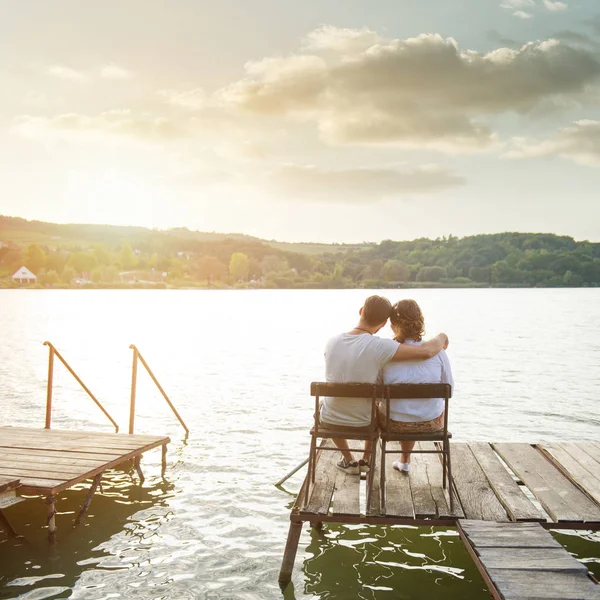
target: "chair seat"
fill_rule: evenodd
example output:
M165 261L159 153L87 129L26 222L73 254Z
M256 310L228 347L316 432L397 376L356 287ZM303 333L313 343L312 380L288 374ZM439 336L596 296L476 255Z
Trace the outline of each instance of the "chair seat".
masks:
M394 432L388 433L381 431L380 434L381 439L387 441L408 441L412 440L417 441L444 441L444 431L442 428L441 430L422 433L398 433ZM448 439L452 439L452 435L448 430L447 435Z
M323 427L319 427L317 437L322 438L331 438L358 439L370 439L378 435L378 428L373 426L361 427L343 427L337 428L329 426L325 426ZM315 430L313 426L310 432L311 435L315 435Z

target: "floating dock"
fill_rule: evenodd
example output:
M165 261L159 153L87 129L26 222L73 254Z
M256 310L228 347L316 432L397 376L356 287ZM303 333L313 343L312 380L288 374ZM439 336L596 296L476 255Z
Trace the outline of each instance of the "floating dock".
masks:
M80 512L76 519L76 524L85 513L105 471L132 461L142 481L143 479L139 462L143 453L158 447L162 448L163 475L166 467L166 451L171 438L158 436L12 427L0 427L0 510L19 500L21 495L41 495L47 497L49 537L54 538L56 531L55 510L56 494L86 480L92 480L92 485ZM1 514L0 523L12 534L12 528L8 526L6 516Z
M545 528L600 530L600 444L595 442L534 444L520 443L455 443L451 444L452 466L452 492L455 498L454 512L450 510L449 491L442 489L442 465L436 454L412 454L410 475L392 469L392 460L386 460L386 490L379 490L379 452L376 452L374 485L370 506L365 505L361 478L341 472L335 465L340 456L337 452L318 452L316 476L308 503L304 505L304 483L290 514L290 527L280 575L280 584L283 588L290 580L303 522L318 526L325 522L373 524L377 525L396 524L456 526L484 577L494 598L600 598L600 588L586 575L587 569L562 549L561 569L548 569L557 573L567 564L569 575L550 576L540 565L552 565L557 544ZM530 579L531 586L527 589L527 578L514 560L516 569L510 570L511 562L498 563L498 554L514 555L513 547L509 545L495 553L482 551L476 536L484 532L486 540L498 538L499 548L507 534L517 541L523 531L539 533L545 540L535 553L539 562L524 571L539 573ZM573 580L573 567L587 587L584 595L574 596L562 586ZM544 579L544 572L551 583L543 594L533 582ZM381 493L387 498L385 512L381 508ZM512 590L502 595L502 581ZM426 450L431 443L421 442L421 449ZM387 448L400 450L397 442Z

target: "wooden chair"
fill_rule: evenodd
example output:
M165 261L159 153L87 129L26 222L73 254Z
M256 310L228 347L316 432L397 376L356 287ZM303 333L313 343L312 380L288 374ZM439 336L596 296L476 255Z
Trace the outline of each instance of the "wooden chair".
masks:
M304 492L304 508L308 504L313 484L315 483L317 439L323 439L338 438L367 441L371 441L372 445L370 467L367 478L367 506L370 506L372 486L375 468L373 459L375 448L379 434L377 419L377 403L381 396L381 387L374 384L364 383L337 383L311 382L311 394L315 399L314 425L310 432L311 438L307 477ZM363 427L339 427L320 422L320 399L325 396L331 396L349 398L365 398L371 400L371 422L369 426ZM320 451L339 451L337 447L328 447L321 444ZM362 448L349 448L353 452L363 452Z
M451 385L446 383L441 384L399 384L383 386L383 395L385 406L385 418L380 433L382 447L381 452L380 484L381 504L382 513L385 513L385 466L386 454L397 453L397 450L390 451L386 449L387 442L396 441L429 441L438 442L436 450L419 450L413 449L410 453L435 453L442 454L443 488L447 488L447 479L449 483L450 510L454 512L454 496L452 492L452 476L451 471L450 440L452 435L448 430L448 418L449 400L452 394ZM390 399L423 399L444 398L444 428L437 431L422 433L397 433L390 430Z

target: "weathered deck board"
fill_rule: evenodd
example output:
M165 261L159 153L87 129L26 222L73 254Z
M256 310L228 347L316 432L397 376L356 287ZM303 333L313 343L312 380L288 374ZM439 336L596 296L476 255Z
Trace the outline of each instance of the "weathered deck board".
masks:
M438 513L436 501L433 496L427 470L428 464L425 455L418 454L412 454L410 468L409 480L413 503L415 518L419 519L424 518L436 518ZM403 473L399 476L406 477ZM438 485L440 485L442 480L440 479Z
M84 480L91 478L107 469L115 467L153 448L169 443L169 437L131 435L55 430L0 427L0 475L19 477L21 481L20 492L24 494L36 494L53 495Z
M545 443L537 447L554 462L564 475L589 495L597 502L600 503L600 464L576 444L570 443Z
M587 575L587 568L573 557L552 538L551 534L535 523L518 523L502 524L462 521L461 526L467 542L478 557L480 569L485 571L502 597L506 599L539 599L543 598L567 600L600 598L600 587L595 585ZM501 545L491 546L491 542L502 534ZM540 546L538 540L545 537L548 541L546 546ZM511 547L506 545L508 539L517 545Z
M443 469L439 454L421 454L420 457L426 466L428 479L432 497L436 505L437 517L444 519L447 518L464 518L464 513L459 499L454 491L454 512L450 511L449 500L449 489L445 492L442 486L443 480ZM433 442L420 442L419 446L423 449L431 450L435 448Z
M374 468L372 494L370 507L368 506L366 511L368 516L379 515L381 511L380 477L381 444L379 440L375 445L371 467Z
M494 443L493 447L503 459L527 486L542 505L551 518L557 522L573 522L600 521L600 508L573 484L537 450L528 444L502 443Z
M392 467L394 456L390 454L386 456L385 470L386 468L386 516L391 516L403 519L414 519L414 514L413 504L409 477L407 474L399 472ZM387 445L388 449L392 449L400 451L399 443L394 442Z
M451 443L452 469L453 479L463 509L467 519L475 519L487 521L509 521L509 517L496 496L487 478L469 447L467 443Z
M492 580L502 591L503 597L508 600L598 600L600 596L600 590L588 577L582 574L562 571L555 572L549 571L516 571L492 569L490 573Z
M328 514L334 490L335 480L337 471L335 464L337 453L332 451L321 451L318 456L318 460L316 464L315 481L305 512L323 515Z
M55 460L66 460L70 463L74 463L86 461L101 462L114 459L114 454L96 453L87 453L89 452L78 453L74 451L66 451L51 449L47 449L43 450L32 448L27 449L23 448L18 448L0 447L0 460L4 459L9 460L15 457L21 457L24 459L44 462L45 459L51 462Z
M27 453L23 453L26 451L7 452L3 447L0 451L0 462L3 464L24 463L28 463L36 465L66 465L97 466L115 457L112 455L93 455L85 454L87 458L83 458L71 453L65 455L53 452L51 457L48 452L39 452L35 454Z
M333 514L338 515L356 515L360 513L360 476L356 475L350 475L341 471L336 467L337 472L335 478L333 498Z
M502 464L493 450L488 443L470 443L469 447L487 478L493 490L512 521L545 521L545 518L527 497L513 478Z

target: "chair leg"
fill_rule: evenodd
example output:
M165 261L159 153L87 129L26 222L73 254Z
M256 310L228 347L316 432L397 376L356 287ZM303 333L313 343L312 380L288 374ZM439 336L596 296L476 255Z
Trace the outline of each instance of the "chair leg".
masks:
M448 485L450 497L450 509L453 514L454 512L454 500L453 485L451 465L451 460L450 445L448 442L447 447L447 457L448 479L449 485Z
M380 508L381 514L386 514L386 492L385 488L386 482L385 461L386 457L386 441L382 439L381 444L382 444L381 449L380 472Z
M370 513L371 508L372 494L375 468L376 448L377 439L371 439L371 449L369 457L369 461L370 467L366 480L367 488L367 514Z
M446 456L446 440L444 440L443 445L442 451L443 457L443 489L446 489L446 475L447 475L446 471L447 467Z

